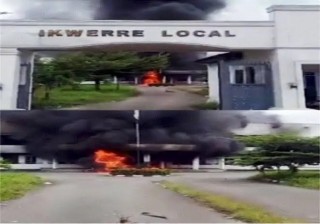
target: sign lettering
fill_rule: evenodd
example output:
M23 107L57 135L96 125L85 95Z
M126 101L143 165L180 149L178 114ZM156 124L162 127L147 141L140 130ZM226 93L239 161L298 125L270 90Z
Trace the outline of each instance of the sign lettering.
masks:
M65 30L59 29L51 29L49 30L40 30L38 34L39 37L84 37L82 36L89 37L123 37L121 38L130 37L145 37L145 30L75 30L69 29ZM223 37L227 38L236 37L236 34L229 30L194 30L196 31L188 30L179 30L175 31L163 30L160 33L161 37L170 38L178 38L195 37L202 38L206 37L213 38L223 38Z

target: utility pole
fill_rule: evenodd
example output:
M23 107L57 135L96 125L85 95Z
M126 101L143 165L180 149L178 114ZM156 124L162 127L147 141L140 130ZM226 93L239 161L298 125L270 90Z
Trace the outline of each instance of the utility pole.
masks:
M139 110L135 110L134 112L134 116L136 123L135 121L136 129L136 139L137 161L137 167L141 168L140 167L140 128L139 124L140 112Z

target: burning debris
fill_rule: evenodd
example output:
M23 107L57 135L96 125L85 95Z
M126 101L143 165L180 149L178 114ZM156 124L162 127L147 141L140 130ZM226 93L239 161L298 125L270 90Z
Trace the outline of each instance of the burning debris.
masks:
M95 163L104 165L103 166L103 171L109 171L113 169L120 168L127 168L128 166L128 159L126 156L122 156L113 152L108 152L110 151L99 149L101 150L96 151L95 154Z
M154 85L158 85L162 83L161 77L159 73L156 71L149 71L144 75L143 80L143 85L150 86Z
M57 158L66 163L77 163L86 167L101 166L108 170L117 167L123 168L136 163L132 158L136 159L136 124L137 120L133 116L133 111L2 111L1 118L3 123L9 124L11 137L26 142L26 148L29 153L40 158L49 159ZM242 145L234 140L231 130L245 128L248 122L246 117L236 112L220 111L142 111L139 118L141 146L140 150L150 154L154 163L159 164L165 160L173 161L178 160L185 161L196 156L211 157L227 156L243 149ZM161 144L165 147L157 147Z

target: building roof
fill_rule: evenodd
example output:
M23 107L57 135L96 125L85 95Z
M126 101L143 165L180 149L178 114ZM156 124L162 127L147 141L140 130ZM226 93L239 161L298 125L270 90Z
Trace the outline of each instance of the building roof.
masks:
M219 62L221 60L229 61L232 60L239 60L243 58L243 53L241 52L231 52L229 53L225 53L211 56L200 59L195 62L202 63L206 64Z

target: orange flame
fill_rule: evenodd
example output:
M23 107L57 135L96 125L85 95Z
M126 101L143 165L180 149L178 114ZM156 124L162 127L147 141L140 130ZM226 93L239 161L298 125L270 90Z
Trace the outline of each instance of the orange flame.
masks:
M161 79L159 73L155 71L151 71L147 72L144 76L143 84L147 85L154 84L161 84Z
M107 150L99 150L95 152L95 162L99 164L103 164L104 166L105 171L109 171L112 169L123 168L127 168L128 166L126 163L127 158L123 156L117 155L116 153L105 151Z

